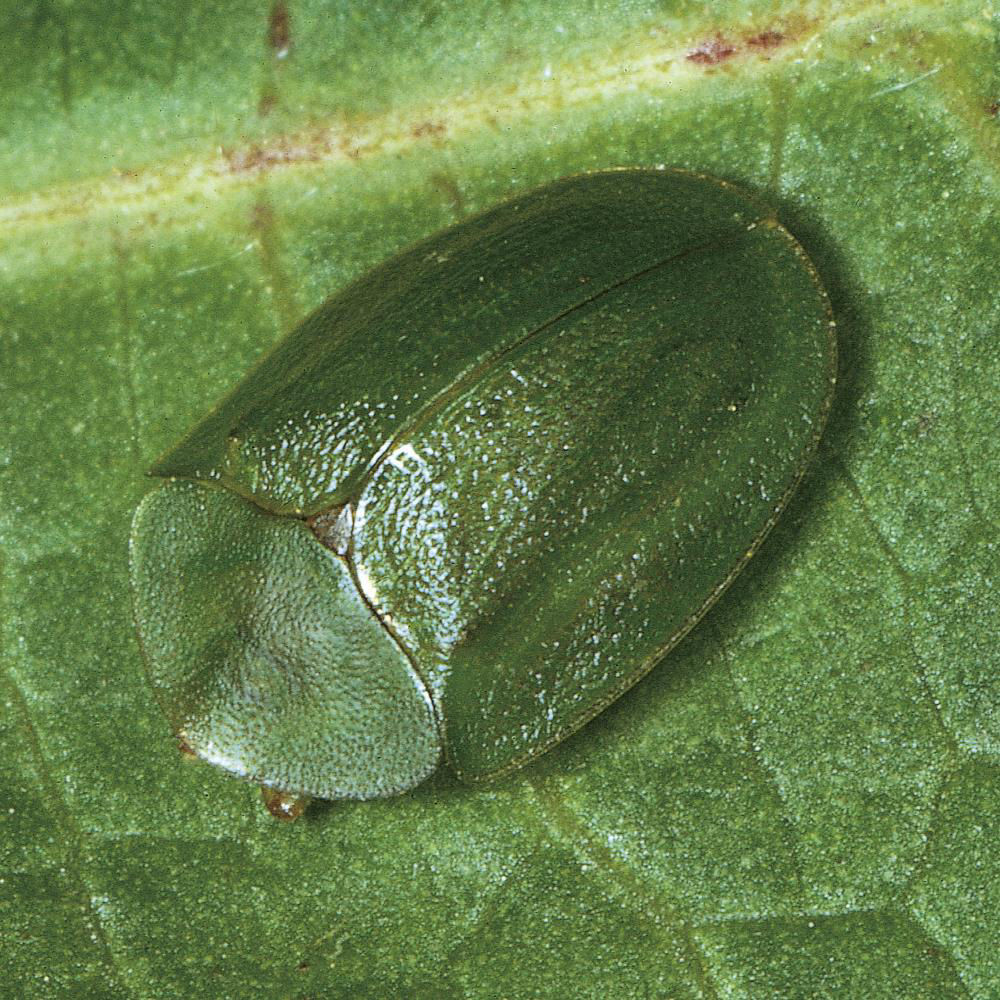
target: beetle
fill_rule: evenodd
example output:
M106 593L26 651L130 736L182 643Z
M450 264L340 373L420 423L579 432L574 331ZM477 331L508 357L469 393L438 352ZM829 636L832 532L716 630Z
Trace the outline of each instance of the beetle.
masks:
M136 510L129 549L136 619L150 682L177 736L194 754L268 789L275 814L294 814L296 797L368 799L413 789L446 758L460 780L485 781L522 766L585 724L659 662L699 620L748 561L781 514L817 447L835 387L836 341L829 301L804 250L764 206L726 182L686 171L625 168L562 178L452 226L391 257L322 304L152 467L163 481Z

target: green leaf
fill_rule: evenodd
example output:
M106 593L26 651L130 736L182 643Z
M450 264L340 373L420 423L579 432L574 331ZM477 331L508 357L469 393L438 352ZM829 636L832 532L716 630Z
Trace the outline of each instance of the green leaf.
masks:
M996 998L1000 972L1000 630L996 606L1000 505L998 224L1000 19L989 3L831 3L428 3L123 5L81 2L7 5L0 49L0 706L0 972L12 996L112 998L326 997ZM755 191L807 248L832 296L842 355L839 392L818 459L785 517L734 587L669 659L604 714L546 757L493 786L462 787L444 772L398 799L314 807L290 827L268 817L254 788L181 758L144 678L129 607L127 538L132 511L149 487L142 471L308 310L392 252L512 193L582 169L663 163L718 175Z

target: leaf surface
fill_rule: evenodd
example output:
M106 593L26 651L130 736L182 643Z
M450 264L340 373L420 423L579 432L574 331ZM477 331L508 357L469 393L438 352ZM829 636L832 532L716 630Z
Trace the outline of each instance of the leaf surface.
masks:
M997 591L1000 455L996 400L1000 379L998 15L987 3L583 3L348 4L102 5L92 1L7 7L0 50L0 706L0 968L14 995L87 998L362 997L994 998L1000 981L1000 669ZM535 764L492 786L462 787L444 772L400 799L316 807L291 827L273 822L253 788L181 759L144 679L131 618L126 537L149 464L312 307L397 249L516 192L583 169L662 163L717 175L756 192L806 247L831 294L842 350L839 395L817 462L775 532L726 596L667 661L603 715Z

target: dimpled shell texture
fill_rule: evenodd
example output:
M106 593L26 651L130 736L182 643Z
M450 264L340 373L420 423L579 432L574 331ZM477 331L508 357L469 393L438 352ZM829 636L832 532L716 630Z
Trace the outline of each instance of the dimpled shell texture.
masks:
M384 263L322 306L156 466L154 473L228 488L282 521L343 506L354 527L341 555L324 550L324 558L341 564L427 691L448 758L461 777L480 780L514 768L573 732L641 677L692 627L758 546L783 508L813 453L833 395L836 344L827 299L802 249L765 209L725 183L679 171L622 170L563 179L452 227Z

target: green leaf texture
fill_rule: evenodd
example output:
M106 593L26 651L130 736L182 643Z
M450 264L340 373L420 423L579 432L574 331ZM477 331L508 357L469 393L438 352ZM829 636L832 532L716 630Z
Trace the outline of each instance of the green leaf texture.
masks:
M902 3L595 0L335 3L117 4L8 2L0 12L0 840L0 994L17 998L618 998L1000 998L1000 618L998 612L1000 260L1000 18L990 2ZM132 510L150 487L142 472L282 335L322 300L398 248L516 192L585 169L661 163L714 174L756 192L807 248L831 293L843 358L831 425L798 497L736 585L669 659L597 720L535 764L492 786L463 787L444 771L402 798L314 807L292 826L269 818L255 789L181 757L145 681L131 617L126 548Z

